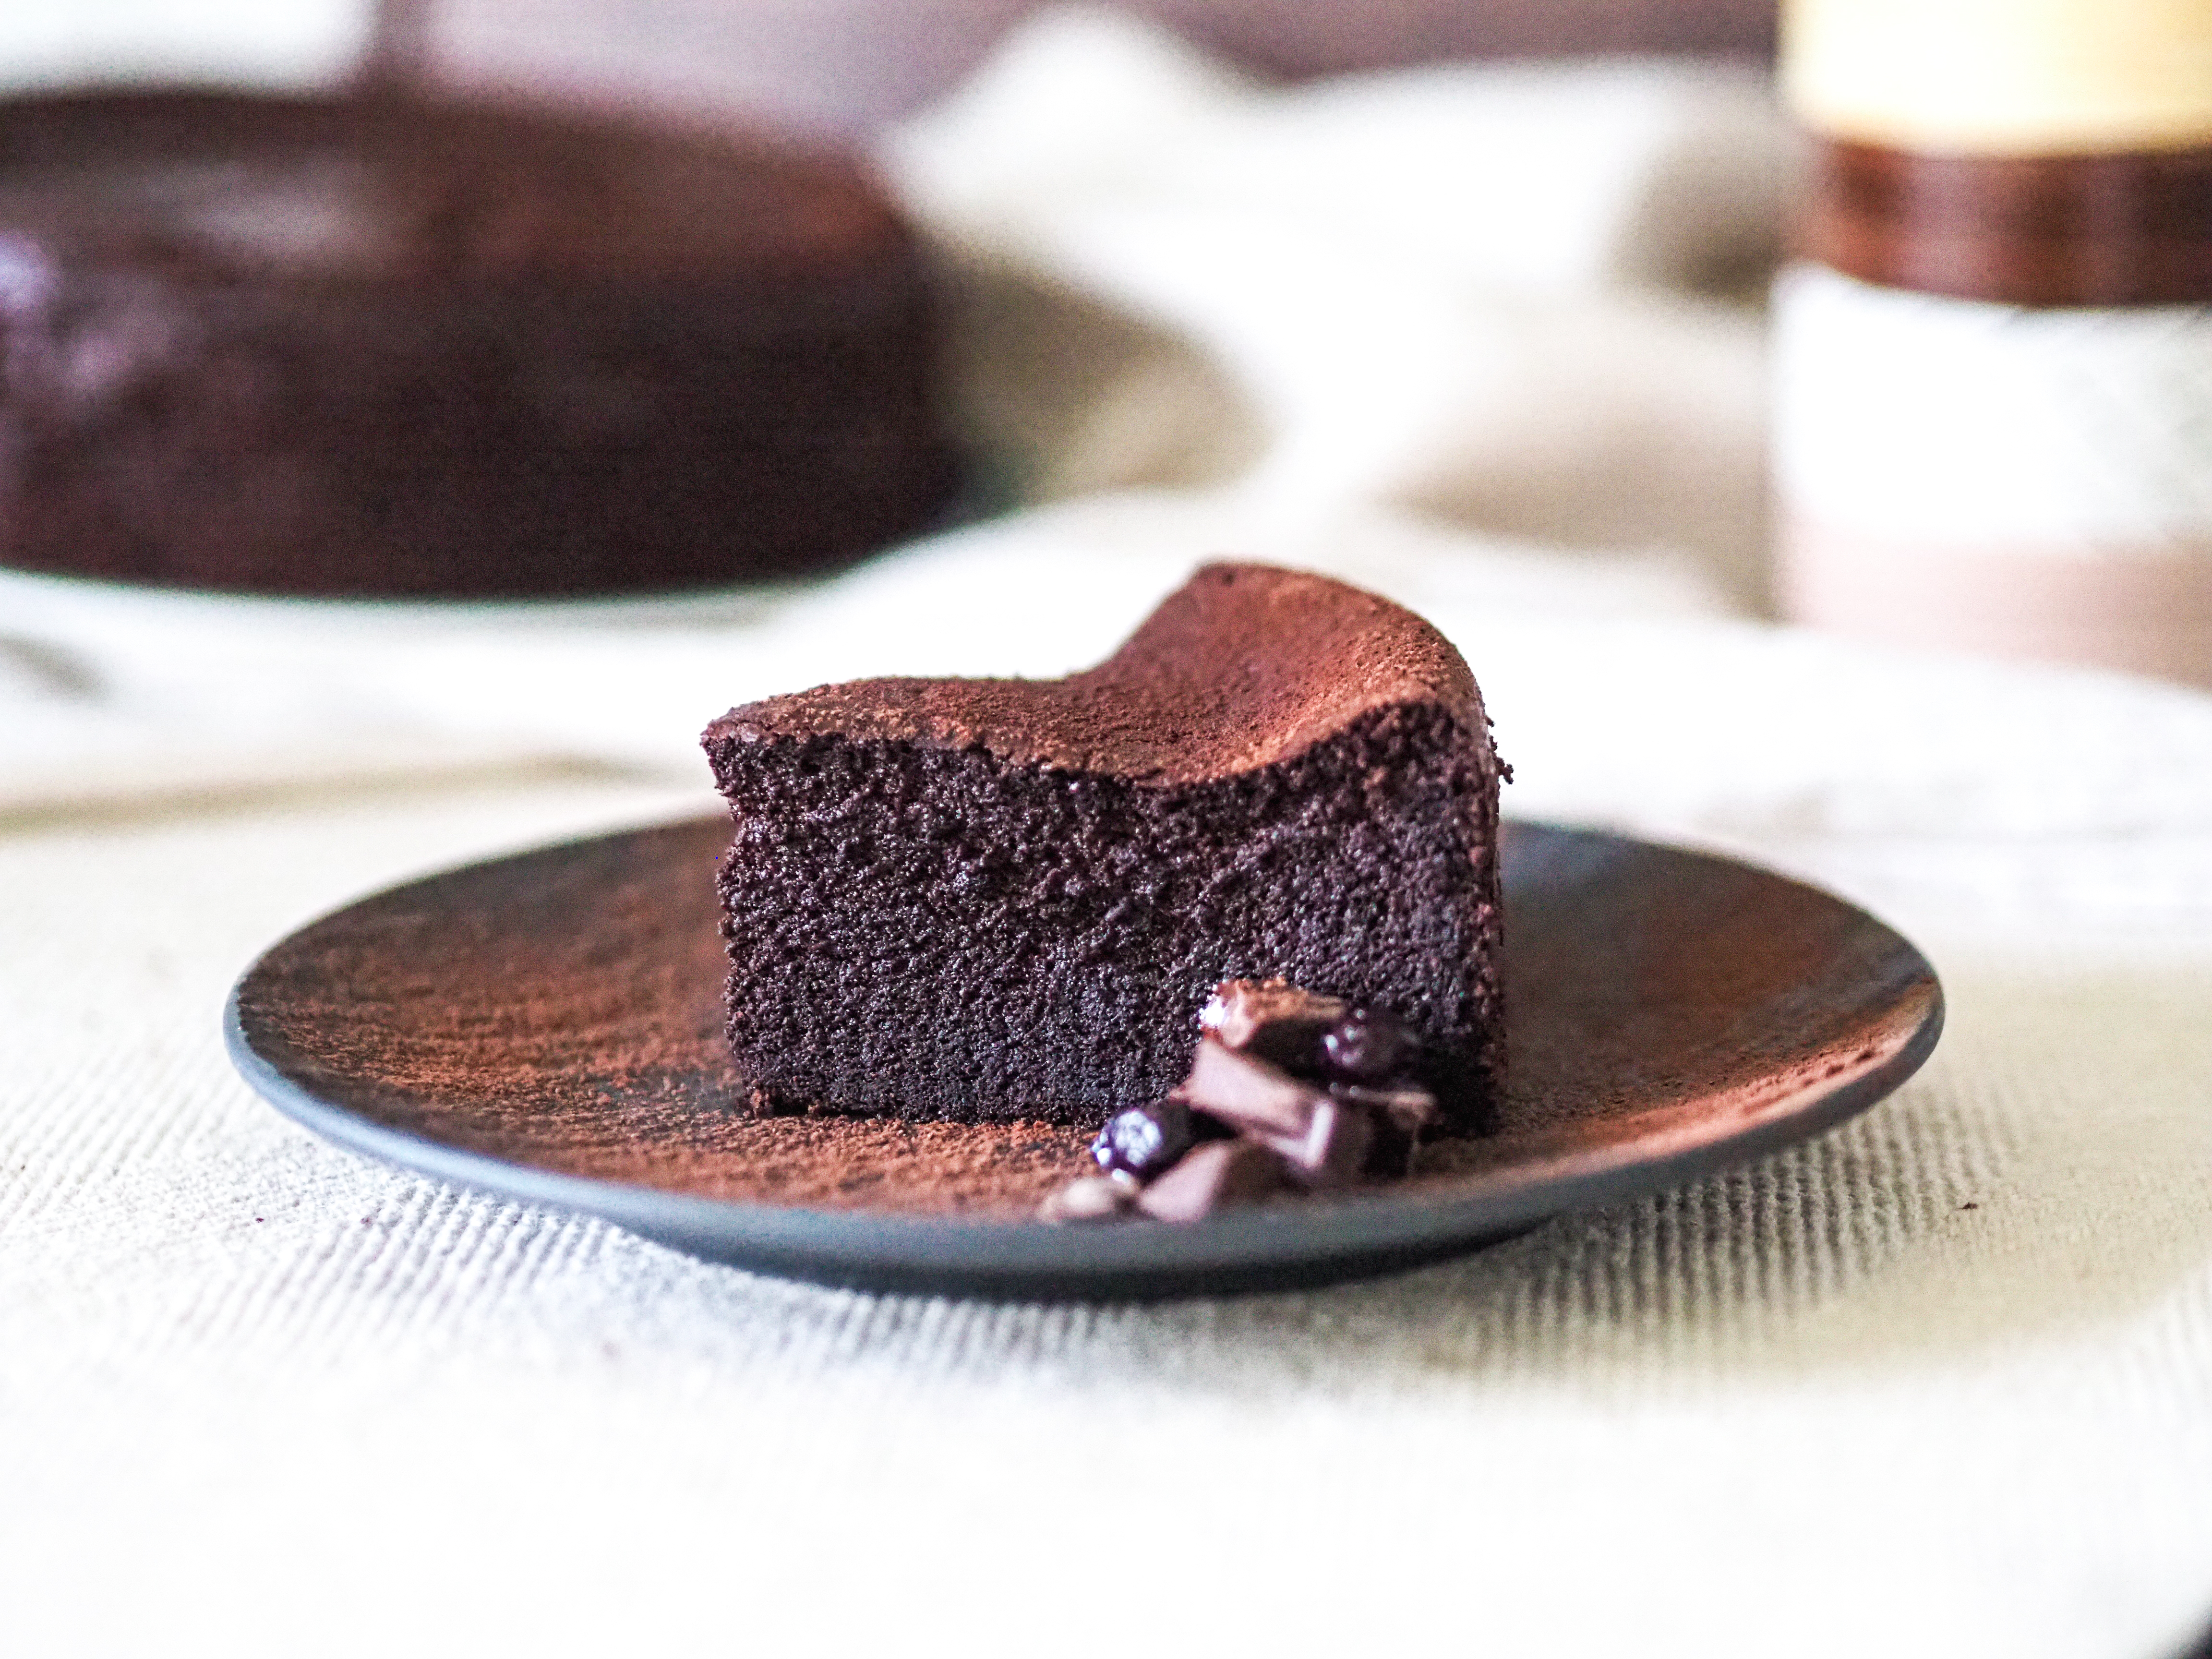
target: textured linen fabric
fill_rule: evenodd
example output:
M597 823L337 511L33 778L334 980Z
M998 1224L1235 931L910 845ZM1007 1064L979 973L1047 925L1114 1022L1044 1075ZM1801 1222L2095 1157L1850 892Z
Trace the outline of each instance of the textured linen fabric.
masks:
M682 808L667 791L552 779L19 829L0 848L9 933L0 1186L0 1583L22 1652L130 1652L222 1634L228 1651L356 1651L526 1638L567 1651L611 1640L860 1652L955 1632L971 1652L1125 1651L1133 1598L1176 1644L1565 1652L2155 1655L2201 1613L2212 1528L2212 1138L2206 1109L2212 933L2152 951L2002 943L1890 907L1934 951L1951 998L1950 1030L1923 1076L1867 1117L1806 1147L1642 1204L1561 1220L1460 1264L1312 1293L1109 1309L1003 1305L817 1291L698 1263L604 1226L418 1181L322 1145L255 1100L228 1070L214 1029L227 980L268 939L367 885L520 842Z
M1287 419L1258 421L1236 465L1150 477L1141 420L1099 436L1079 492L921 545L820 587L592 610L271 606L11 580L0 592L0 1650L11 1654L527 1650L2001 1655L2160 1659L2212 1616L2212 697L2142 680L1856 647L1748 620L1737 528L1702 537L1680 514L1571 549L1528 526L1405 500L1382 469L1301 492L1262 477ZM1508 809L1735 851L1831 885L1903 927L1936 961L1951 1013L1928 1067L1869 1115L1793 1151L1639 1203L1565 1218L1461 1262L1313 1292L1110 1308L994 1304L823 1291L701 1263L602 1224L424 1182L323 1144L257 1100L228 1066L216 1024L224 990L256 951L309 917L389 881L539 841L713 808L694 734L734 699L859 672L1057 672L1096 658L1199 557L1226 551L1338 569L1424 610L1470 657L1516 771ZM992 283L1057 268L1101 326L1089 380L1044 360L994 408L1082 410L1077 390L1150 383L1167 421L1222 392L1264 408L1233 352L1210 349L1203 282L1173 331L1040 230L1018 258L969 243ZM1435 465L1477 480L1497 462L1483 431L1422 427ZM1604 478L1619 436L1697 419L1683 407L1606 427L1561 476ZM1221 143L1282 109L1239 88ZM1711 426L1723 471L1747 462L1725 398Z

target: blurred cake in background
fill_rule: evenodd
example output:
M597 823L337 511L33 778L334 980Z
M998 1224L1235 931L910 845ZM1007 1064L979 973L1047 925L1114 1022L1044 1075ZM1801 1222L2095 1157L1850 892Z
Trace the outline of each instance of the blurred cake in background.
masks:
M935 319L919 245L890 200L858 164L831 149L383 94L304 98L178 91L25 95L0 106L0 562L27 569L250 592L425 597L599 593L689 587L801 574L845 563L938 521L956 489L956 469L931 398Z

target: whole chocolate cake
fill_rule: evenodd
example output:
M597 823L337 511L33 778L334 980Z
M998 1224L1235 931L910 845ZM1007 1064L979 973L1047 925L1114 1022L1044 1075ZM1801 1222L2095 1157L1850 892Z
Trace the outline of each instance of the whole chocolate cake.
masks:
M719 878L730 963L728 1036L758 1106L975 1121L1029 1117L1086 1125L1168 1094L1190 1069L1200 1011L1220 981L1279 979L1397 1017L1423 1045L1422 1073L1451 1128L1480 1126L1500 1066L1498 763L1476 684L1453 647L1417 616L1343 583L1264 566L1222 564L1200 570L1102 665L1056 681L884 679L826 687L735 708L708 726L703 741L736 829Z
M0 101L0 563L98 577L270 592L416 596L580 593L691 586L815 570L848 561L932 522L952 494L955 471L929 400L932 307L915 240L880 189L849 159L781 143L699 138L595 121L375 97L302 100L207 93L100 93Z

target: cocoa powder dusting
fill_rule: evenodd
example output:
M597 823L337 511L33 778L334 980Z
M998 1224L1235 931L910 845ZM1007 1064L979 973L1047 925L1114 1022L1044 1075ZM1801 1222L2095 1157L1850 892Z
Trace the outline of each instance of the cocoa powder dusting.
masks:
M721 1035L723 955L716 932L712 874L727 827L712 820L484 866L380 896L307 929L269 961L245 1012L268 1023L323 1094L392 1127L532 1167L725 1200L817 1208L1025 1216L1081 1161L1085 1133L1029 1121L963 1125L824 1116L758 1117Z

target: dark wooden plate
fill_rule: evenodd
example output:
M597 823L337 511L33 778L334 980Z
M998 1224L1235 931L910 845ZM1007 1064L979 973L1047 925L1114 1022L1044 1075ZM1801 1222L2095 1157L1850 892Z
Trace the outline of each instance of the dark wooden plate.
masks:
M1079 1166L1084 1136L1037 1123L965 1126L745 1115L720 1031L721 969L711 872L728 830L720 818L606 836L471 866L372 896L290 936L257 961L234 988L226 1014L231 1054L248 1080L288 1115L338 1143L413 1170L510 1197L590 1212L682 1250L753 1269L873 1288L1025 1297L1128 1297L1228 1291L1329 1281L1464 1251L1571 1211L1641 1194L1801 1140L1871 1105L1917 1069L1938 1040L1943 999L1929 963L1889 927L1829 895L1743 865L1601 834L1516 823L1505 836L1510 1085L1497 1134L1430 1147L1413 1179L1344 1196L1295 1198L1181 1226L1147 1222L1056 1228L1030 1218L1039 1197Z

